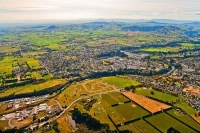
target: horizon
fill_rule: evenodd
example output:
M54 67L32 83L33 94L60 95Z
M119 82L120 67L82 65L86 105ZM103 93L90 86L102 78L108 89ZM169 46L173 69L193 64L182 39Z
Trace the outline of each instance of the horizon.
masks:
M17 2L12 0L0 0L0 19L1 17L0 23L22 23L59 22L84 21L88 21L102 19L125 19L138 20L145 19L143 20L162 19L194 21L200 21L200 10L198 5L200 5L200 0L179 0L175 1L171 0L165 1L166 2L155 0L127 0L123 1L119 0L105 0L101 1L93 0L83 0L79 1L75 0L70 0L66 1L62 0L28 0L30 1L22 0L18 0Z

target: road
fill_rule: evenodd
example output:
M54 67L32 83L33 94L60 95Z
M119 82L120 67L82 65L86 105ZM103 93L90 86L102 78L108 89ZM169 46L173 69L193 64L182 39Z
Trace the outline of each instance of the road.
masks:
M119 90L115 89L113 90L112 90L104 92L93 94L87 96L81 97L75 100L68 105L67 108L66 108L57 116L45 122L40 123L39 126L40 127L41 127L48 122L49 123L54 122L52 121L56 120L64 114L73 104L80 100L84 98L86 98L97 95L109 93L107 92L119 92Z

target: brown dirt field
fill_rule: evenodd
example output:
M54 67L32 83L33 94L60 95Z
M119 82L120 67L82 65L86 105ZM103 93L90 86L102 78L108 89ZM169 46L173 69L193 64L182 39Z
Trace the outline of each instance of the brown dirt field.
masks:
M137 107L138 106L134 104L130 105L133 107Z
M184 92L190 93L194 95L200 95L200 89L196 89L192 86L187 87L189 88L184 88L183 91Z
M130 92L123 92L122 94L124 95L135 102L135 103L139 104L139 105L147 110L152 113L155 113L165 109L171 108L171 106L165 104L154 100L148 98L144 96L140 95Z
M17 119L13 119L12 122L13 125L24 125L30 123L32 119L32 117L29 117L27 118L22 121L19 121L18 123Z
M53 106L58 105L56 101L52 100L48 100L50 101L47 101L47 105L49 106Z

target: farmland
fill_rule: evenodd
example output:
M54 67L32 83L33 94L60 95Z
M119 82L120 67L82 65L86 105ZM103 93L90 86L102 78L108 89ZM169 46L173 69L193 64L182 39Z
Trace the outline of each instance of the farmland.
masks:
M171 102L175 102L180 99L181 101L185 99L183 98L181 98L168 94L158 91L151 89L147 89L137 88L135 92L135 93L140 94L146 96L152 97L159 100L166 102L173 103ZM150 93L153 91L153 94Z
M136 94L129 92L123 92L122 94L129 98L141 106L147 110L152 113L155 113L160 111L163 110L170 108L171 108L171 106L161 103L151 99L145 97L141 95Z
M123 114L123 116L126 120L127 121L133 120L139 118L143 117L144 116L149 115L149 112L145 110L139 106L134 104L135 103L130 102L130 103L123 104L113 107L114 109L118 111L122 116Z
M55 133L57 128L61 132L75 132L70 125L67 115L73 115L77 113L73 118L77 120L78 126L77 132L91 132L101 132L99 131L92 131L92 124L100 122L105 127L108 125L103 131L112 130L140 132L165 132L171 127L181 132L194 132L199 131L200 126L195 120L200 121L200 107L198 96L193 96L192 91L183 92L183 89L189 86L194 85L193 87L198 89L199 85L200 48L199 41L200 30L199 25L193 24L170 24L150 22L133 23L115 22L89 22L81 24L61 24L51 25L47 24L13 27L8 28L4 27L0 30L0 98L2 101L0 107L0 114L5 115L8 113L16 113L22 109L29 109L38 104L45 103L53 109L46 108L47 113L43 111L36 113L37 118L41 118L45 116L51 116L49 120L44 119L44 125L39 128L38 132L44 132L49 126L54 128L49 130L48 133ZM19 122L15 115L12 122L16 125L21 124L25 125L34 119L32 112L28 111L29 118ZM1 117L7 119L0 122L0 130L4 130L9 128L8 121L10 117ZM49 98L47 94L52 94L45 89L58 86L60 90L54 88L55 92ZM43 125L43 122L35 121L29 126ZM23 97L27 93L32 96L25 98L18 98L18 96ZM79 123L79 118L81 119L88 118L83 123ZM39 95L43 95L43 91L45 94L39 98L35 96ZM76 113L72 112L77 107ZM54 117L51 112L55 112ZM88 123L93 123L87 127ZM63 84L65 88L61 88Z
M136 86L140 85L140 83L136 81L124 78L119 77L115 77L111 76L112 77L106 77L102 78L102 81L109 84L115 85L117 87L122 88L133 85Z
M170 116L164 113L161 113L145 119L156 127L163 132L167 132L165 131L171 127L175 128L176 129L180 132L195 132L195 131L188 127L183 124ZM160 119L161 118L163 119Z
M0 93L0 97L3 97L8 96L14 94L22 94L31 92L38 91L48 88L52 87L57 85L64 84L66 81L62 79L57 79L53 80L49 80L43 83L39 84L28 84L24 86L17 87L11 88L7 90L2 93Z
M196 130L200 130L200 124L199 124L196 122L189 116L184 115L177 112L173 110L170 110L166 112L178 119L192 127L196 129Z

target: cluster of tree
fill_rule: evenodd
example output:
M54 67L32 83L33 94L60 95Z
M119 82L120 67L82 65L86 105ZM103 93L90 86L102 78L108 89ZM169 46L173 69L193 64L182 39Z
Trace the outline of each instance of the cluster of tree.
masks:
M3 90L15 87L24 86L24 85L32 83L36 81L35 79L28 79L22 82L18 82L20 83L14 82L13 84L5 85L1 86L0 89Z
M56 121L55 121L52 127L52 129L54 129L56 133L60 133L60 131L58 127L59 123Z
M108 53L103 53L97 56L100 58L101 57L112 57L116 56L123 57L127 57L127 55L122 52L121 53L118 49L118 51L112 51Z
M93 104L97 102L97 99L92 99L92 100L88 102L85 104L84 105L84 109L86 109L88 111L92 108Z
M135 91L135 86L133 85L129 86L128 86L124 88L125 90L130 91L130 90Z
M200 116L200 112L196 113L195 112L195 117L199 117Z
M92 74L83 77L79 75L75 75L78 76L80 77L69 81L67 82L70 84L71 84L75 82L79 82L86 79L97 78L109 76L121 75L128 74L139 75L143 76L147 76L162 75L167 73L171 70L168 69L171 69L171 64L170 67L167 69L163 69L159 71L155 71L143 72L142 70L134 69L120 69L116 71L112 71L98 72L90 73ZM64 75L63 78L66 78Z
M97 119L90 117L92 116L87 113L82 113L76 108L75 108L72 113L72 119L75 120L76 123L82 124L86 124L88 128L93 130L97 130L101 129L101 126L103 125L101 125L99 120L95 120Z

